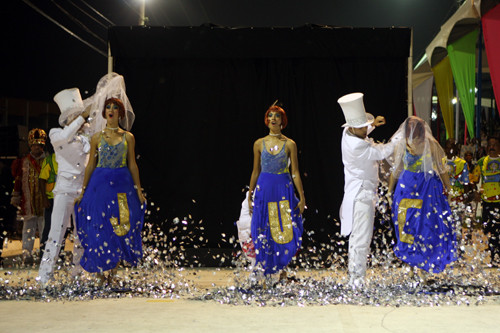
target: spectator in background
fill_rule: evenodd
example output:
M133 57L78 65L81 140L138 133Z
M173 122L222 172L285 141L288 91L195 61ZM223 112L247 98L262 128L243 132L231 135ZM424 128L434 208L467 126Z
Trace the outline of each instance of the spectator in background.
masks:
M478 175L479 170L476 171L477 165L478 164L474 162L473 157L473 153L468 151L464 154L464 160L466 161L469 171L469 180L472 185L473 185L473 189L476 190L475 186L478 184L479 180L479 173Z
M445 144L445 150L446 158L443 159L448 168L448 174L450 178L450 199L454 202L463 202L466 196L471 190L468 165L466 161L458 156L459 150L454 138L449 138Z
M481 187L479 191L483 206L482 211L482 219L485 233L487 234L489 241L489 247L491 255L491 266L498 267L500 260L500 171L500 139L496 137L490 137L488 141L487 149L488 155L482 158L478 162L478 168L480 172L481 180ZM477 200L480 200L478 195Z
M44 149L46 140L46 134L44 130L36 128L30 131L28 135L28 143L30 147L30 152L24 157L13 162L12 167L12 174L14 178L14 189L10 203L18 208L23 219L22 243L23 255L23 264L33 260L33 250L37 229L40 235L42 234L44 222L43 195L44 189L41 188L38 180L41 169L41 165L45 157Z

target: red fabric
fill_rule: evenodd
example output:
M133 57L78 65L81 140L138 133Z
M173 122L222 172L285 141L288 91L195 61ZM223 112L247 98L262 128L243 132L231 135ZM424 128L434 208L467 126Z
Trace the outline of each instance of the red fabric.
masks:
M482 17L483 32L487 57L490 70L490 74L494 92L496 101L500 101L500 4L499 4L484 15Z
M11 172L14 179L14 192L21 192L21 188L22 186L20 178L22 177L22 162L23 158L18 158L12 162L11 168Z

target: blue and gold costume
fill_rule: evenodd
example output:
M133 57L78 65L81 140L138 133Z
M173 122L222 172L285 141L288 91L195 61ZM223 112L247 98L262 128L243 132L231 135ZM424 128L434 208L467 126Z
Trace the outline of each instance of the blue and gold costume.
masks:
M294 192L294 186L288 168L288 157L285 151L286 140L278 154L274 155L267 151L264 141L261 157L261 171L256 186L251 227L252 238L255 244L256 256L256 263L261 265L265 274L272 274L287 266L301 245L303 226L300 211L297 207L299 201Z
M108 144L101 135L101 139L98 149L99 157L97 166L92 175L80 204L75 206L76 225L78 232L78 236L85 251L81 261L82 267L89 272L101 272L115 268L121 259L135 266L142 256L142 244L141 233L143 225L145 206L140 203L131 174L127 166L127 142L124 134L122 141L115 145Z
M433 273L439 273L450 263L457 259L457 243L449 204L443 192L443 186L438 176L434 171L430 176L422 172L422 156L413 155L406 151L404 158L404 168L395 189L392 210L392 216L395 226L397 242L394 248L395 254L406 263Z

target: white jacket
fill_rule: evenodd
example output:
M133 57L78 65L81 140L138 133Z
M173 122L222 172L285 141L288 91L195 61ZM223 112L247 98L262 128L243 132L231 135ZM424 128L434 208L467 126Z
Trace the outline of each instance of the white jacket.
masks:
M88 154L90 150L90 145L89 138L85 135L78 135L78 131L85 122L84 118L80 116L63 129L61 128L54 128L50 130L49 135L52 144L56 155L56 160L58 164L58 172L54 193L75 193L80 190L82 186L84 173L88 160Z
M354 201L362 189L373 193L373 198L375 201L378 182L378 161L387 157L394 151L394 144L390 142L386 144L375 144L371 138L363 139L351 134L346 127L343 132L341 144L342 155L342 159L344 166L345 181L343 202L340 208L341 232L342 235L349 235L352 230ZM375 127L369 126L368 133L370 133Z

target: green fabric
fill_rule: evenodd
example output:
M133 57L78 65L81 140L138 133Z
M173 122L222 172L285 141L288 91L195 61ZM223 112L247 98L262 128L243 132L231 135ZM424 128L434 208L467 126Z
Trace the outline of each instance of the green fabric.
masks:
M475 100L475 75L476 61L475 57L476 43L478 35L478 30L475 30L460 39L449 45L447 48L453 75L458 92L459 97L470 137L474 137L474 118L475 112L474 108Z

